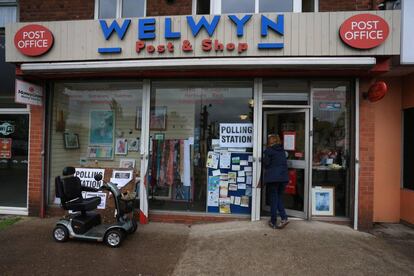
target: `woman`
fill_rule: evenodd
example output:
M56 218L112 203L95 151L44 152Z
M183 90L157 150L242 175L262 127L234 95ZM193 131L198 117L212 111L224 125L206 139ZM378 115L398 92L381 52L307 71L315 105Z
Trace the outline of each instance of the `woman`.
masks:
M283 194L286 186L289 180L288 173L287 161L284 149L282 148L280 137L274 134L270 134L268 137L268 144L266 149L264 152L264 156L263 161L265 170L264 175L264 183L269 186L269 191L271 210L271 219L269 222L269 226L274 229L280 229L284 227L289 223L283 202ZM280 224L277 224L277 210L281 218Z

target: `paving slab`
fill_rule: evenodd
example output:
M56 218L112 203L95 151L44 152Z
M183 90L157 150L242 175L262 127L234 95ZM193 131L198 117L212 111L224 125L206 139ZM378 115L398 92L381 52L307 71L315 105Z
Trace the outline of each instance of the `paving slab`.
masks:
M56 219L27 218L0 232L0 275L172 275L414 275L413 230L407 227L393 233L404 241L397 244L389 236L359 232L348 227L313 221L292 221L284 230L275 230L268 227L265 220L257 222L243 221L192 225L156 223L140 226L136 234L129 236L120 248L112 249L101 243L78 241L70 241L66 243L56 243L51 236Z

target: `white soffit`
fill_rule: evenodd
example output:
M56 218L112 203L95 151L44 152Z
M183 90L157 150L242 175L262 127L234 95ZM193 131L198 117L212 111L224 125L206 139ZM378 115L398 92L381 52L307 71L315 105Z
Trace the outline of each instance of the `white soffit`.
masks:
M127 69L131 69L141 71L145 70L194 69L238 69L245 70L261 68L288 69L294 68L301 69L311 69L326 68L342 70L348 68L370 68L376 64L376 59L373 57L336 57L332 58L328 57L315 58L311 57L283 58L220 58L176 59L138 60L104 61L80 62L65 62L43 63L22 63L21 70L26 73L33 72L63 72L74 71L78 72L87 71L118 71Z

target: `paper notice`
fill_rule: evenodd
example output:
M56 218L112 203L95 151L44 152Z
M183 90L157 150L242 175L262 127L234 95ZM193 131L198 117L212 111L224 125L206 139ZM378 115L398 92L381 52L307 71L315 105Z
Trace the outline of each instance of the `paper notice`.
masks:
M220 155L220 168L225 169L230 169L231 163L231 153L229 152L221 152Z

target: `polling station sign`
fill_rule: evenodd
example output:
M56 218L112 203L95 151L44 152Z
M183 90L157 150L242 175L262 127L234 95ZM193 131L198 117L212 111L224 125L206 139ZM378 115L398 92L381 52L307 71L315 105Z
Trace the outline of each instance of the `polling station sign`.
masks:
M81 185L87 187L98 188L102 186L102 179L101 181L97 181L94 179L95 175L102 174L100 175L104 176L105 169L100 169L80 168L76 168L75 176L80 178L81 182Z
M220 124L220 147L237 148L249 148L253 147L253 124L225 123L227 124Z

